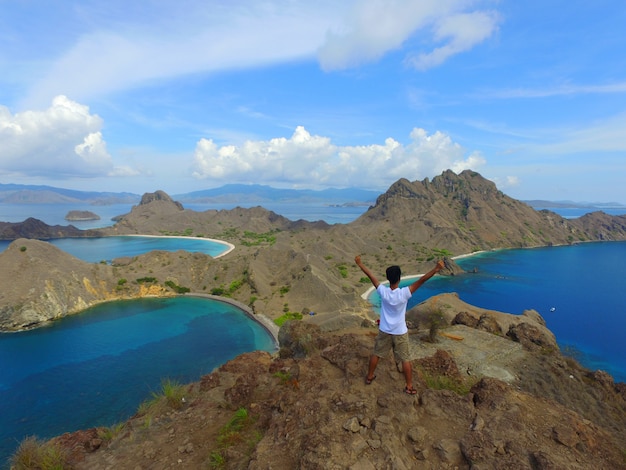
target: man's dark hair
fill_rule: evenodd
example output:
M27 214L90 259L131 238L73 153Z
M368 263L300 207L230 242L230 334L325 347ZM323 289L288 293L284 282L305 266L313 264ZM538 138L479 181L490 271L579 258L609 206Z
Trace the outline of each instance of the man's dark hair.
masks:
M386 273L387 280L391 283L389 284L394 284L400 281L401 275L401 270L399 266L394 265L387 268Z

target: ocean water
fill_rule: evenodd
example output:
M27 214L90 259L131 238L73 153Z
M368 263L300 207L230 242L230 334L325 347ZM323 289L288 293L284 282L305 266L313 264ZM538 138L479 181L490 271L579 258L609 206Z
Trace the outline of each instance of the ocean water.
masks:
M113 259L121 257L132 257L155 250L168 251L176 251L181 250L204 253L216 257L226 252L230 247L219 241L200 238L182 237L115 236L111 237L91 238L70 238L45 240L62 250L84 261L96 263L103 262L110 263ZM4 251L12 241L8 240L0 240L0 252Z
M114 225L113 217L129 213L134 205L130 204L117 204L105 206L95 206L87 204L10 204L0 203L0 221L14 223L23 221L29 217L33 217L42 221L49 225L73 225L81 230L101 228ZM249 208L261 205L265 208L294 221L301 219L309 221L315 221L322 220L330 224L343 223L348 223L356 219L367 210L369 206L350 206L332 205L321 203L291 203L271 202L269 203L231 203L209 204L183 204L183 208L200 212L211 210L226 210L238 207ZM92 221L66 221L65 217L70 210L80 210L90 211L100 216L100 220Z
M589 369L608 371L618 382L626 382L626 349L623 336L626 331L626 242L599 242L567 246L493 251L458 260L458 264L468 272L476 268L477 272L452 277L436 276L423 285L414 295L409 304L409 308L436 294L455 291L463 301L479 307L508 313L519 314L528 309L533 309L540 313L555 336L563 353L573 356ZM370 298L375 308L379 307L379 296L375 292Z
M114 225L113 217L126 214L131 211L133 204L118 204L102 206L97 206L86 204L12 204L0 203L0 222L21 222L30 217L36 218L50 225L69 225L65 218L68 212L73 210L90 211L100 216L101 220L91 221L75 221L70 223L80 229L94 229ZM183 203L184 208L200 212L211 210L226 210L238 207L250 208L261 205L265 208L294 221L301 219L309 221L315 221L322 220L330 224L351 222L367 211L368 205L350 206L342 206L342 200L336 204L320 203L288 203L284 202L195 204ZM566 218L575 218L596 210L588 208L546 208ZM607 207L602 210L610 215L626 215L626 207Z
M98 426L109 426L126 420L135 413L139 405L154 393L161 393L161 381L167 378L183 383L193 382L220 365L242 353L254 350L275 351L274 340L262 326L236 307L227 303L196 297L180 297L165 299L146 299L102 304L56 322L46 327L24 332L0 334L0 469L24 437L31 435L47 438L70 431Z

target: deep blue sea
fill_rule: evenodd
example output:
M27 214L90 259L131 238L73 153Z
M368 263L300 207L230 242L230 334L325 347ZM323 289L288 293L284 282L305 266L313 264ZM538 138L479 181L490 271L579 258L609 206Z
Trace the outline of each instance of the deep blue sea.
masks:
M192 381L240 353L256 349L272 350L275 345L263 329L235 307L219 302L186 297L179 299L152 299L104 304L40 329L26 332L0 335L0 468L24 436L36 434L43 438L69 431L101 425L111 425L127 419L152 392L158 392L161 380L168 377L183 382ZM561 349L576 357L588 368L607 370L619 381L626 381L626 370L623 335L626 330L626 243L588 243L575 246L489 252L457 261L467 270L477 268L479 273L447 278L434 278L424 285L413 298L415 303L442 292L457 292L464 301L485 308L513 313L532 308L540 313L556 336ZM109 218L129 212L131 205L102 206L50 205L0 205L0 221L19 222L28 217L35 217L51 225L68 225L63 216L70 210L91 210L103 218L99 221L74 223L80 229L95 228L114 224ZM367 207L330 207L322 205L276 204L267 208L291 219L324 220L329 223L348 223L364 213ZM109 254L111 240L101 241L104 251L87 250L76 256L96 262L130 254ZM155 238L149 242L157 244L138 249L178 249L175 239ZM229 209L234 205L186 206L192 210ZM575 217L585 214L585 209L575 214L569 208L565 217ZM405 274L411 274L409 267L403 266Z
M183 383L193 382L220 365L242 353L254 350L275 351L274 340L260 324L250 318L238 308L227 303L196 297L167 298L112 302L91 308L83 313L67 317L46 327L24 332L0 334L0 469L24 437L34 435L45 438L71 431L102 425L109 426L127 419L136 412L139 404L151 397L151 393L161 393L161 381L167 378Z
M542 315L548 327L555 335L562 352L575 357L587 368L604 370L612 374L616 381L626 382L626 350L623 337L626 332L626 242L598 242L568 246L492 251L457 260L458 264L468 272L476 268L477 272L452 277L440 276L433 277L415 293L409 304L409 308L436 294L455 291L463 301L479 307L508 313L519 314L528 309L534 309ZM379 304L378 294L371 295L371 302L378 308Z

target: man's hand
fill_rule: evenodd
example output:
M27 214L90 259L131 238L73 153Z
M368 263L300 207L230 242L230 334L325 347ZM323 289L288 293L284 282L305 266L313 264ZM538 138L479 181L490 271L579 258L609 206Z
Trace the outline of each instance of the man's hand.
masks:
M445 262L442 260L438 260L436 268L437 272L444 268L445 268Z
M358 254L355 258L355 262L359 267L361 264L361 256L359 255Z

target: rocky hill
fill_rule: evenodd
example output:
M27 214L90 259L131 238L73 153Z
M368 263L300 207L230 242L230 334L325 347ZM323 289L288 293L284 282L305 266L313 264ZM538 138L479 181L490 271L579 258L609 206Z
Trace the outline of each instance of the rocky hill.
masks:
M281 349L276 355L258 351L242 355L194 383L183 386L174 394L157 398L123 425L105 429L91 429L61 436L52 441L67 452L67 460L74 469L142 468L313 469L492 469L617 469L626 467L623 451L625 441L626 391L623 384L616 386L606 374L588 372L547 346L551 341L533 313L517 319L463 305L448 294L421 305L426 312L438 303L449 303L448 314L493 317L496 324L515 323L516 334L499 335L461 324L448 328L433 342L423 330L411 330L411 344L418 394L412 397L402 392L404 381L391 357L381 362L372 385L365 385L366 366L376 329L372 323L351 330L326 333L311 323L293 321L285 324L279 334ZM532 341L547 341L542 347Z
M392 359L382 361L372 386L363 381L375 331L370 305L360 297L364 289L354 255L362 252L377 273L393 262L402 264L404 272L426 272L437 258L494 248L565 244L596 240L626 240L626 218L596 213L571 221L511 199L477 173L469 171L457 175L448 171L430 181L397 181L362 217L345 226L289 220L262 208L191 212L160 191L148 195L112 227L82 234L93 236L124 234L181 235L221 239L234 243L236 250L217 260L203 254L156 252L115 260L111 265L85 263L40 240L16 239L0 257L0 283L11 286L0 294L0 329L9 330L30 328L107 300L155 295L176 295L180 286L197 293L226 293L264 318L274 319L285 312L317 312L300 322L290 322L279 332L280 354L250 353L231 361L198 382L183 387L184 396L168 404L164 397L116 429L87 430L55 439L70 452L69 461L77 469L140 468L354 468L474 468L626 468L626 388L601 372L588 371L561 355L555 341L536 311L517 316L470 307L453 296L432 298L409 313L419 395L412 397L402 394L402 377ZM453 261L443 274L459 274ZM443 319L432 329L433 311Z
M83 231L71 225L67 226L61 226L59 225L51 226L35 218L29 218L24 221L18 223L0 222L0 239L5 240L14 240L18 238L29 238L42 240L56 238L98 236L96 232L89 232Z

